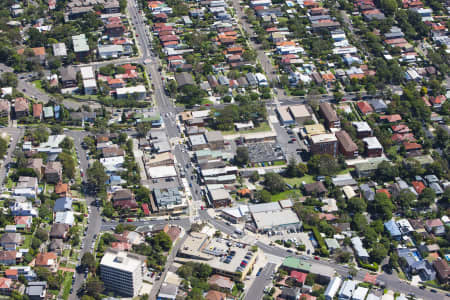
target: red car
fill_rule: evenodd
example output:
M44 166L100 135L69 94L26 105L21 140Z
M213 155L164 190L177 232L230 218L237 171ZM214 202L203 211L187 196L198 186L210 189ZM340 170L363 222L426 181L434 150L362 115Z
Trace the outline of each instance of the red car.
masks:
M206 103L205 106L210 106L210 104L208 103Z
M128 217L127 222L133 222L133 219L129 218Z
M296 138L292 138L291 140L292 142L296 141Z
M204 210L204 206L201 206L201 210Z
M313 258L316 260L320 260L320 257L316 256Z

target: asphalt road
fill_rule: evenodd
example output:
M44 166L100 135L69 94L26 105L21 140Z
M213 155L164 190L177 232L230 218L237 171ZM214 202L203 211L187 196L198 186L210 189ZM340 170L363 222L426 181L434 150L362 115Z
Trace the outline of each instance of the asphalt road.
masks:
M8 149L7 150L7 155L6 159L0 158L1 159L3 159L3 164L1 164L0 169L0 185L4 182L6 175L6 167L12 160L12 156L19 140L23 137L24 131L24 130L25 129L8 127L9 128L0 128L0 136L2 133L6 133L13 138Z
M263 299L264 291L265 287L269 286L272 280L271 277L275 270L276 264L272 263L268 263L263 269L260 274L260 275L255 278L251 286L248 290L246 294L244 299L247 300Z
M89 252L93 253L94 252L91 246L94 240L95 242L94 236L100 232L101 224L101 214L99 209L93 205L95 198L89 195L85 195L86 205L91 208L91 212L88 217L89 223L87 227L87 233L82 240L84 245L79 254L80 260L84 253ZM86 178L86 171L88 168L88 162L86 158L86 151L82 148L81 144L84 138L88 133L84 131L66 131L65 134L73 138L75 147L80 161L80 170L84 171L84 176L83 180L87 179ZM78 299L78 296L76 294L82 286L84 282L84 273L76 273L75 281L72 286L73 290L69 297L70 300Z

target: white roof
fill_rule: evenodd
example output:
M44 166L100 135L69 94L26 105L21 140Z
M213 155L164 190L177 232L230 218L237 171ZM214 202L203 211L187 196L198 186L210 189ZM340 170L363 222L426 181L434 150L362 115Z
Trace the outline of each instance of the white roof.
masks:
M293 224L293 225L301 223L296 213L289 209L285 209L279 211L263 212L253 213L253 218L258 229L261 230L270 229L277 226L288 225Z
M223 189L217 189L211 190L209 191L212 199L213 201L216 200L230 199L230 195L228 191L222 188Z
M88 80L83 80L83 84L84 88L96 88L97 86L96 84L96 80L94 79L86 79Z
M249 210L247 205L240 205L242 206L227 208L229 207L222 209L222 212L233 217L238 218L244 217L247 213L248 215Z
M56 212L55 219L55 223L67 224L70 225L74 224L74 215L72 211L66 211L64 212Z
M372 130L368 123L363 121L355 122L357 121L351 123L353 124L351 125L355 126L356 130L359 132L371 131Z
M123 52L123 46L121 45L98 45L98 50L100 54L100 55L104 52Z
M131 94L136 93L146 93L146 89L144 85L140 85L136 86L130 87L117 88L116 91L117 95Z
M80 69L81 75L83 80L91 79L95 78L95 75L92 67L91 66L87 66L85 67L81 67Z
M147 171L149 175L152 179L170 177L176 177L177 175L176 170L174 166L160 166L156 167L148 168Z
M328 285L324 295L326 296L326 298L330 299L334 298L334 297L339 289L340 285L341 285L342 281L340 277L333 277Z
M205 118L209 116L210 112L209 108L208 110L204 110L192 111L192 117L195 118Z
M325 133L327 134L322 134L314 135L310 137L311 141L313 144L322 143L328 142L337 141L337 139L333 133Z
M350 299L356 287L357 282L353 280L347 280L346 282L345 280L339 292L339 296L341 297L345 297L345 299Z
M65 136L66 135L50 135L46 143L41 143L39 146L39 148L59 148L59 144L64 140Z
M293 105L289 106L289 109L294 118L301 117L307 117L311 116L310 112L309 111L306 106L307 105L301 104L297 105Z
M144 262L136 255L125 251L106 251L101 261L101 265L111 268L120 270L133 273L140 268Z
M280 204L277 202L270 202L268 203L264 203L249 205L249 209L251 213L268 212L281 210Z
M357 300L364 300L369 290L368 288L359 286L360 287L357 287L352 296L352 299Z
M381 144L376 137L367 137L362 140L367 144L367 148L370 149L378 149L383 148Z
M67 55L67 51L66 46L64 43L56 43L52 45L54 54L54 56L65 56Z

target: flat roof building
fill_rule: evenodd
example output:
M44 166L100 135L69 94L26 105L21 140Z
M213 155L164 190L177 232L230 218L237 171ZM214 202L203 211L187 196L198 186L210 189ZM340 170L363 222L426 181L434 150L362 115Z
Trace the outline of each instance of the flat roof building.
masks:
M100 263L100 268L101 278L104 283L106 289L128 297L133 297L137 296L142 285L142 279L143 275L146 270L146 257L136 254L112 249L108 249L105 253Z
M383 147L376 137L367 137L363 139L363 141L366 146L366 152L367 156L372 157L377 157L382 155L383 151Z
M293 118L297 123L297 124L302 125L308 120L312 120L312 115L305 104L300 104L298 105L292 105L288 107L288 109L290 113Z
M67 51L65 43L56 43L52 45L53 51L54 56L67 56Z
M311 143L310 148L312 154L329 154L333 156L334 157L336 157L338 152L338 142L336 137L334 134L328 133L330 134L323 134L311 136L310 139Z
M288 228L297 229L301 229L302 223L299 219L296 213L290 209L283 209L283 210L252 213L252 216L255 223L256 227L259 232L266 232L270 230L280 230Z
M72 36L74 51L76 54L83 53L91 51L90 50L85 34L82 34L78 35Z

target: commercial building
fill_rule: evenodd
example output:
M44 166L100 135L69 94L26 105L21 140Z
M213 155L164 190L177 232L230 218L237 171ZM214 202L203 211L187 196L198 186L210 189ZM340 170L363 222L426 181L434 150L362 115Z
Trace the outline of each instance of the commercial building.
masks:
M227 206L231 203L231 199L230 195L228 191L222 188L223 189L217 189L209 190L208 197L209 202L211 206L215 208L220 207Z
M328 128L340 128L340 120L336 112L333 108L330 103L326 102L320 104L319 109L320 113L323 117Z
M335 133L335 135L338 141L339 148L339 152L344 156L347 158L354 158L358 156L358 147L345 130L341 130L341 131Z
M207 142L210 149L214 150L223 149L224 147L224 138L221 133L220 131L209 131L204 134L205 136L206 142Z
M292 105L288 107L288 111L289 111L292 117L298 125L303 125L306 121L311 120L312 120L312 115L305 104L300 104L298 105Z
M122 45L98 45L98 54L102 59L117 58L121 56L124 51L124 49Z
M176 188L168 188L166 189L155 189L153 192L153 199L159 211L173 211L178 208L185 207L183 196L180 191Z
M116 91L116 95L118 99L121 99L129 97L136 100L142 100L146 98L146 89L144 85L139 85L137 86L129 87L117 88Z
M310 150L312 154L329 154L333 156L334 157L336 157L338 153L338 142L336 136L333 134L329 133L327 134L323 134L311 136L310 139L311 144L310 145Z
M101 278L107 290L112 291L127 297L133 297L137 296L142 285L143 275L146 270L146 257L136 254L112 249L108 249L101 260L100 267Z
M350 300L357 286L357 281L351 280L346 280L348 281L344 281L344 282L340 290L339 289L338 298L340 300Z
M191 261L208 264L213 270L213 274L222 275L237 280L242 280L246 277L248 273L253 267L258 255L258 249L255 253L250 250L250 246L244 243L222 238L212 238L213 230L211 230L211 234L200 232L191 232L187 237L184 243L178 251L176 261L181 263ZM246 264L241 264L244 259Z
M276 109L277 115L281 124L281 125L285 126L286 125L293 125L295 122L288 110L288 107L286 106L281 106Z
M367 137L363 139L363 141L366 146L366 155L369 157L378 157L382 155L383 153L383 148L381 144L376 137Z
M284 210L254 212L251 214L256 227L257 231L262 232L266 232L272 230L282 230L290 228L295 229L301 229L302 223L299 219L296 213L290 209L282 209Z

